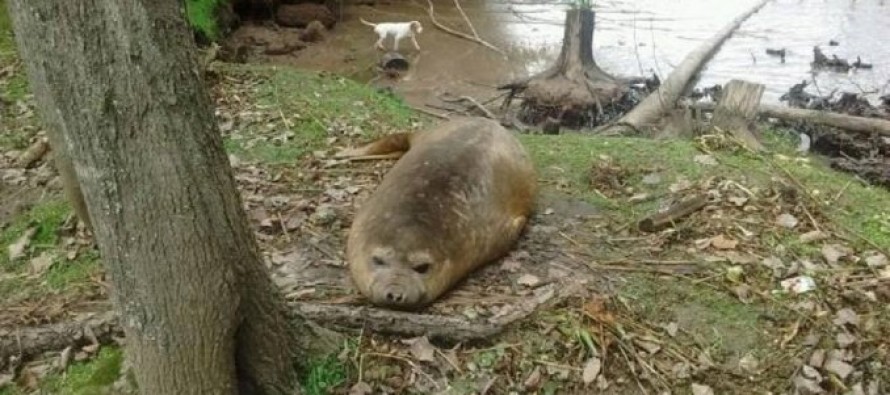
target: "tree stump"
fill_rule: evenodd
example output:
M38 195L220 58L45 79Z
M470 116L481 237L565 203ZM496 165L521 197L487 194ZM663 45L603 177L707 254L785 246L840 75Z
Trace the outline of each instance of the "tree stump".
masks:
M765 87L761 84L757 84L739 80L731 80L724 88L720 99L716 107L712 121L712 125L730 133L751 149L757 151L764 149L754 132L754 123Z

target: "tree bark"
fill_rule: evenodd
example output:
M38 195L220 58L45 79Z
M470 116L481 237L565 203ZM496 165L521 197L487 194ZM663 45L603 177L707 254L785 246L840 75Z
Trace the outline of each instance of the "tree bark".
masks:
M174 0L12 0L10 4L17 40L41 114L60 139L57 146L71 158L93 225L96 240L112 285L112 297L127 339L127 354L133 365L141 392L147 394L290 394L297 393L295 359L313 344L313 350L326 343L315 327L300 317L288 315L284 301L265 270L256 243L249 228L213 115L210 98L201 78L194 43L184 17L181 2Z
M730 133L752 150L759 151L764 149L754 132L753 124L756 119L757 109L766 86L745 81L734 79L727 83L718 102L712 121L714 126Z

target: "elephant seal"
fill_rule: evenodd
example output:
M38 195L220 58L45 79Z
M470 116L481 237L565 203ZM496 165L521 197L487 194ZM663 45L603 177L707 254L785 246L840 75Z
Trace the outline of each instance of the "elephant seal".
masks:
M429 305L474 270L505 255L514 245L532 212L537 192L537 175L530 157L517 138L497 122L480 118L468 118L444 122L427 131L392 134L359 148L346 149L337 155L342 158L400 158L368 199L357 211L348 235L346 254L352 278L359 291L374 305L399 310L415 310Z

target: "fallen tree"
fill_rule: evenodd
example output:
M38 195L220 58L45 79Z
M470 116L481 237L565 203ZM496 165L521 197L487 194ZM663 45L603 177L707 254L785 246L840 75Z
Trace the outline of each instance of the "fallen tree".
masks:
M527 79L500 86L499 89L510 89L504 104L507 108L515 95L522 93L523 99L518 117L522 122L536 125L551 118L558 120L560 124L571 127L602 125L617 112L623 112L620 105L629 90L629 85L602 70L596 63L593 54L593 38L595 23L595 12L589 8L574 8L566 12L564 38L560 54L555 63L548 69Z
M772 105L760 105L757 109L759 116L775 118L792 121L797 121L839 128L849 131L890 136L890 121L878 118L861 117L825 111L801 109ZM714 111L715 105L711 103L697 103L688 107L704 111Z
M762 0L741 15L736 18L707 41L703 43L695 50L687 55L684 59L663 82L656 91L648 95L643 101L614 123L599 128L599 132L610 134L619 134L629 131L641 132L656 123L669 111L674 108L675 104L679 98L686 90L690 82L703 66L716 52L719 48L744 21L763 7L769 0Z

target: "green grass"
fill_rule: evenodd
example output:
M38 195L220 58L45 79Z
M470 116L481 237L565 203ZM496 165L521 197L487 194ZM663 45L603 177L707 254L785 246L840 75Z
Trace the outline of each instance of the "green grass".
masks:
M310 364L309 370L302 382L303 392L308 395L321 395L328 394L332 388L342 384L346 381L347 373L345 366L337 358L335 354L327 357L314 360Z
M281 116L288 118L288 125L285 130L274 128L270 131L267 124L252 124L242 134L229 137L225 143L227 151L249 159L256 159L269 164L290 163L314 151L329 148L325 139L338 134L328 131L341 125L360 132L363 137L376 136L392 130L408 129L418 118L406 104L394 97L380 93L365 85L345 78L292 69L256 66L240 66L237 70L263 77L255 93L256 108L269 114L276 124L282 124ZM290 137L284 140L272 138L283 134L287 133Z
M116 347L103 347L96 358L84 363L76 363L69 367L64 375L57 375L46 378L41 384L42 389L48 393L63 395L103 395L107 390L120 376L124 356L122 350Z
M14 39L11 20L8 14L5 0L0 0L0 70L12 65L18 61L16 45ZM12 76L0 81L0 98L13 102L23 99L29 90L27 78L22 68L18 67L14 71Z
M0 255L0 271L13 271L21 268L22 264L30 257L37 256L42 252L51 250L55 247L59 239L57 231L71 211L69 204L61 198L55 198L38 203L25 214L15 219L11 225L0 234L0 245L5 253ZM15 242L31 227L36 229L27 249L24 257L14 262L9 261L9 256L6 252L9 245Z

